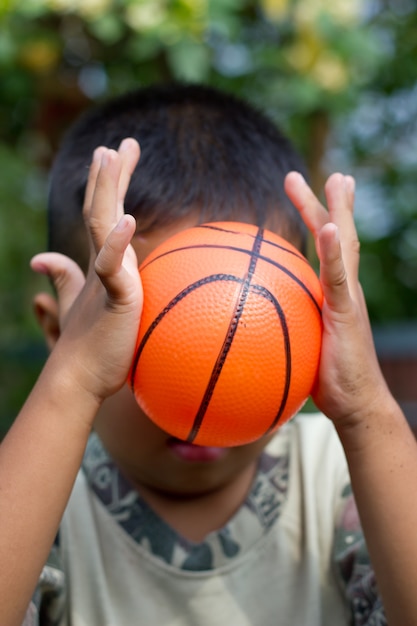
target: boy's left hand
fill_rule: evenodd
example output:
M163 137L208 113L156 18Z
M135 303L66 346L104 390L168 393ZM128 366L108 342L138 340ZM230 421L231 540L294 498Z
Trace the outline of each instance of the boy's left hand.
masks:
M372 336L365 300L358 276L359 266L359 243L353 217L354 191L354 181L352 177L334 173L324 186L328 210L323 207L299 173L291 172L287 177L285 183L286 192L298 210L314 238L320 263L320 276L324 297L322 313L323 323L322 347L318 378L313 397L318 408L336 423L337 428L353 425L358 419L362 420L367 411L383 400L389 392L379 367Z

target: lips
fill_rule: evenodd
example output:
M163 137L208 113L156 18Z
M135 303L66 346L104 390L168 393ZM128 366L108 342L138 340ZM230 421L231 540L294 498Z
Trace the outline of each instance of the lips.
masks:
M227 452L227 448L204 446L200 446L183 441L173 437L168 440L167 444L172 453L179 459L187 462L204 463L217 461L225 456Z

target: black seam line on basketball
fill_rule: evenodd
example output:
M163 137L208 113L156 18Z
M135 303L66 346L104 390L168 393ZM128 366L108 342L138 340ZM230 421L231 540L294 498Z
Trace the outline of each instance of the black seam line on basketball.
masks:
M258 235L254 241L248 269L241 285L240 293L235 306L224 341L211 374L207 387L186 441L192 443L197 436L203 421L228 354L232 345L235 334L246 303L251 283L259 256L259 252L263 239L263 229L259 228Z
M229 229L217 226L216 225L207 223L208 224L199 224L195 226L195 228L202 229L213 230L215 231L228 233L235 234L242 234L242 231L240 230ZM250 234L248 233L243 233L246 234Z
M286 406L290 387L292 366L291 347L288 327L285 314L276 297L266 288L261 285L251 284L250 290L263 297L273 304L279 318L282 330L284 342L285 360L285 379L283 392L280 405L274 419L269 427L265 432L264 435L266 435L272 431L277 424Z
M151 335L162 320L172 309L175 305L191 293L200 287L207 284L220 281L242 283L244 279L228 274L215 274L203 278L187 286L173 298L155 318L144 334L144 335L136 351L135 357L132 366L130 378L130 385L133 390L136 371L138 366L139 360L145 346Z
M142 265L140 268L141 271L153 263L162 258L181 251L199 249L222 249L242 252L251 255L253 251L236 246L221 244L192 244L171 249L158 255ZM290 255L294 256L301 261L307 264L309 264L306 258L300 254L300 255L284 246L281 246L264 239L263 242L283 251ZM262 257L266 260L270 260L269 257Z
M180 251L201 248L226 249L241 252L252 257L254 256L253 251L242 248L227 245L211 244L195 244L170 250L154 258L147 264L140 269L142 270L149 265L159 259L170 254ZM319 315L322 316L321 308L319 304L312 293L304 283L294 274L284 266L268 257L258 254L257 258L270 264L284 272L301 287L312 301L316 308ZM285 248L283 248L284 251L291 252Z
M201 224L194 227L196 228L205 229L218 231L235 235L244 235L250 238L255 238L256 236L251 233L222 228L215 226L211 224ZM305 262L308 263L308 261L304 255L300 251L296 250L292 250L286 247L276 243L269 239L265 238L262 240L267 244L279 249L283 250Z

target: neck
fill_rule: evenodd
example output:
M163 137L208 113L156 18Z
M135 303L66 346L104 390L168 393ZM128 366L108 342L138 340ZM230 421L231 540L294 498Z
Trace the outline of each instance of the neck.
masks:
M203 541L207 534L224 526L238 510L245 500L250 490L256 470L256 462L253 462L227 483L209 492L196 495L163 493L143 485L138 485L138 490L144 499L162 519L186 539L198 543Z

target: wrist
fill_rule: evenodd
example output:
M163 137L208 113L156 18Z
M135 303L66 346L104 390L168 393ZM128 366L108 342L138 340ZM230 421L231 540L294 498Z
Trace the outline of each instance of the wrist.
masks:
M404 427L408 428L408 424L398 404L388 389L384 388L376 392L373 399L356 411L334 422L339 437L345 450L346 454L366 452L370 447L374 447L394 436L398 429L403 433Z
M78 419L90 430L96 414L105 398L96 393L95 387L91 383L91 373L87 371L86 366L74 356L68 356L68 350L64 355L60 354L58 343L49 357L41 374L39 381L43 389L42 393L47 395L50 403L54 405L56 412L63 417L67 412L69 420Z

